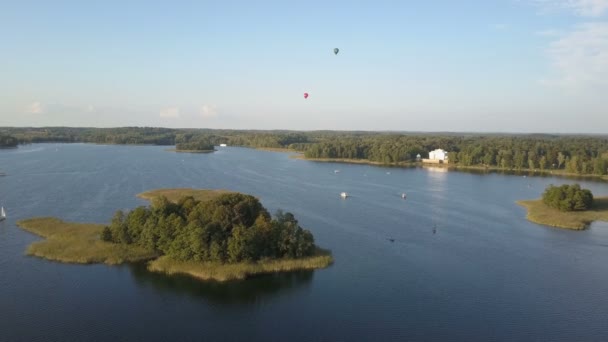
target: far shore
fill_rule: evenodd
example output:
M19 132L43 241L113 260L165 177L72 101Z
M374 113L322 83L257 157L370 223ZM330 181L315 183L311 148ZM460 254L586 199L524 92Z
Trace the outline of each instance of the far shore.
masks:
M585 230L593 221L604 221L608 222L608 196L604 197L596 197L590 210L563 212L545 205L541 199L531 200L522 200L515 202L527 209L527 213L526 218L530 221L539 224L554 227L577 230Z
M575 173L569 173L563 170L547 170L523 168L521 169L504 169L499 167L478 165L466 166L455 164L440 164L417 162L398 162L388 163L372 161L365 159L333 158L307 158L302 154L290 156L291 158L315 162L358 164L392 167L417 167L444 168L448 170L453 170L493 172L500 173L500 172L524 174L532 176L540 175L544 175L564 177L571 177L608 180L608 175L581 174Z

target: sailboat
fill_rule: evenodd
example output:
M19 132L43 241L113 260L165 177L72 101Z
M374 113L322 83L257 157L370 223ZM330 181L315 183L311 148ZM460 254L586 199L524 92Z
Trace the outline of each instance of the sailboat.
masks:
M0 221L2 221L6 219L6 213L4 207L0 207Z

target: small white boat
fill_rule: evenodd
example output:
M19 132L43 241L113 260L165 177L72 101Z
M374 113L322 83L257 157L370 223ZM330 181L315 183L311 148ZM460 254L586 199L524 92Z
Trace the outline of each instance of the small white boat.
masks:
M228 145L226 144L220 144L220 147L225 147Z
M6 219L6 213L4 207L1 207L0 210L0 221L2 221Z
M340 173L340 170L334 170L334 173Z
M349 196L346 192L342 192L340 195L343 199L347 198Z
M401 196L402 199L406 199L406 194L404 193L402 193Z

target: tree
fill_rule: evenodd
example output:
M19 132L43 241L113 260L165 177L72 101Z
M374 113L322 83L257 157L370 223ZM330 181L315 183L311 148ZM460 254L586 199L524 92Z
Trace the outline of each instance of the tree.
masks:
M549 185L543 194L542 199L545 204L561 211L580 211L590 209L593 203L593 196L590 190L581 188L579 184L572 185L564 185L557 187L553 185Z
M561 168L562 164L563 166L566 160L566 156L561 152L559 152L558 155L557 159L558 161L558 168Z
M112 234L110 228L107 226L106 225L103 229L100 237L102 241L111 242L112 240Z

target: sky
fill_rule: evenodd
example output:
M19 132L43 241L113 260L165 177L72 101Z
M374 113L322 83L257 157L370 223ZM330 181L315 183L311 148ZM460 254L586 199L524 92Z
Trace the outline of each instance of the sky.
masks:
M95 1L0 1L0 126L85 126L90 127L155 126L181 128L422 131L592 133L608 133L608 0L592 0L328 1Z

